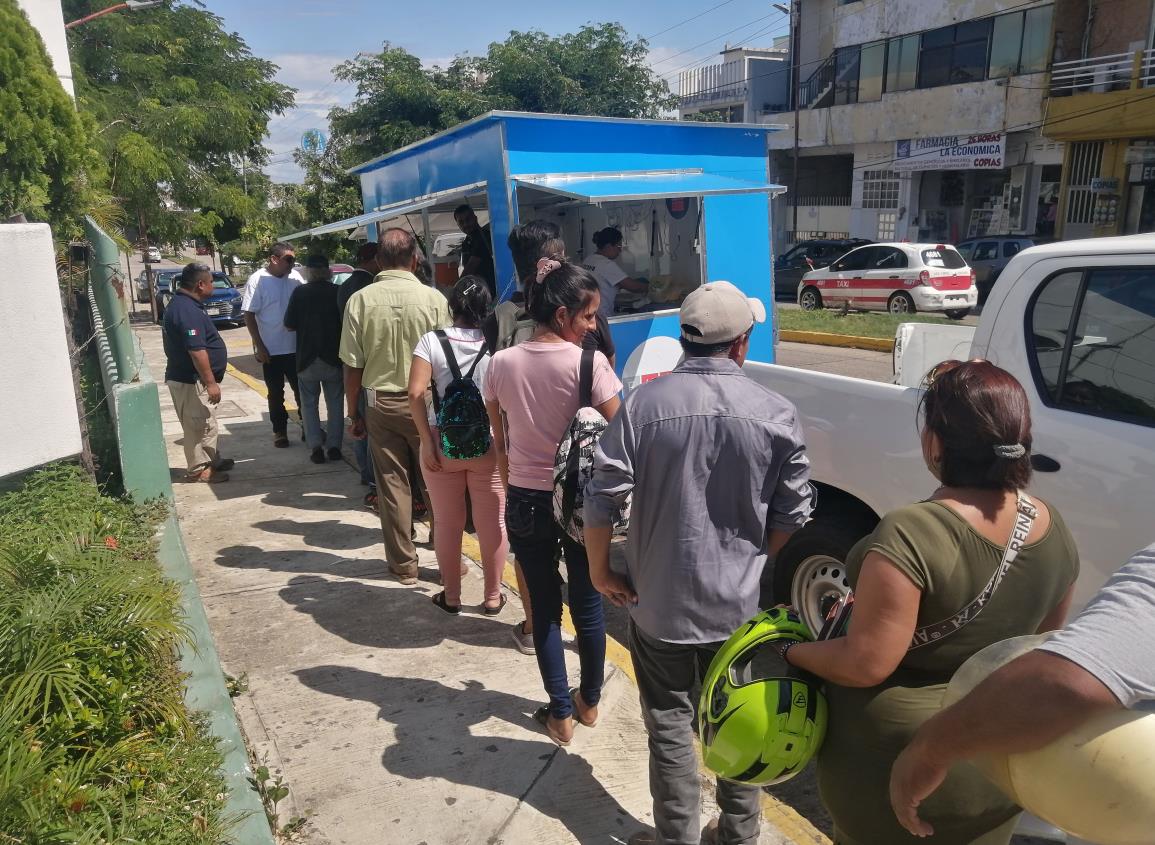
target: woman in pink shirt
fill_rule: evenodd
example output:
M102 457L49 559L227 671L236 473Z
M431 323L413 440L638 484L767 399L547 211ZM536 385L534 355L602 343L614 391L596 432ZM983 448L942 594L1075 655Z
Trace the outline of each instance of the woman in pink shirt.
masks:
M553 518L553 466L557 446L579 408L579 374L582 338L594 327L600 301L596 278L581 266L542 258L527 309L535 324L534 335L527 341L497 353L488 366L483 392L494 433L499 469L507 488L505 520L510 545L522 567L531 598L536 655L549 703L536 714L551 738L560 745L568 745L574 732L574 718L591 728L596 722L604 675L605 627L601 595L592 586L585 549L558 527ZM576 631L581 671L580 687L569 689L561 637L562 603L558 547L565 555L571 614ZM594 362L591 403L608 421L617 413L621 384L604 355L597 351Z

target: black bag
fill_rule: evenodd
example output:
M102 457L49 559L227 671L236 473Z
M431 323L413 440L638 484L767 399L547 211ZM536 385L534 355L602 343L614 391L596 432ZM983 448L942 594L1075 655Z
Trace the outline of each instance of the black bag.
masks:
M445 391L444 397L439 397L435 382L433 386L433 398L436 421L440 432L441 451L445 457L460 460L467 460L480 457L488 453L492 444L492 435L488 415L479 388L473 379L473 375L479 363L488 353L487 347L483 344L468 372L462 375L449 340L444 330L436 330L435 334L440 342L453 378Z

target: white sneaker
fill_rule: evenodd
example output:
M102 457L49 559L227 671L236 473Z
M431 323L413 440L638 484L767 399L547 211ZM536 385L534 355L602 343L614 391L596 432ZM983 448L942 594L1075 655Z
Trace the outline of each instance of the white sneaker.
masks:
M522 653L526 655L535 655L536 652L532 634L525 633L524 628L524 622L519 622L514 624L511 633L516 648Z

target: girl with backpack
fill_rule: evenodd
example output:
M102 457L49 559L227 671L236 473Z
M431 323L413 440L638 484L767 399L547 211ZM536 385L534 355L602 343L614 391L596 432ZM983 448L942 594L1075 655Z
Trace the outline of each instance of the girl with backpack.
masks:
M585 549L555 523L553 507L555 453L581 405L582 338L594 327L599 304L598 283L590 272L577 265L545 258L538 260L535 282L527 304L535 325L531 339L495 354L487 371L483 390L493 429L499 469L508 491L505 518L510 544L522 568L531 598L534 646L549 703L534 715L555 743L568 746L573 734L575 719L587 727L596 724L604 676L605 628L601 595L592 587ZM608 421L618 412L621 385L605 356L598 351L586 356L593 363L589 377L589 403ZM569 688L561 637L562 599L558 549L565 555L570 606L581 665L580 687Z
M466 490L471 503L474 525L481 549L484 578L483 612L490 617L499 614L507 601L500 588L508 547L504 525L505 492L498 472L491 428L480 390L491 358L480 327L490 308L492 296L483 278L471 275L461 278L450 293L449 305L453 320L452 327L424 334L415 348L408 385L410 408L420 436L420 462L435 516L434 547L444 589L432 598L435 605L449 614L461 613L462 537L466 523ZM431 386L433 403L425 401Z

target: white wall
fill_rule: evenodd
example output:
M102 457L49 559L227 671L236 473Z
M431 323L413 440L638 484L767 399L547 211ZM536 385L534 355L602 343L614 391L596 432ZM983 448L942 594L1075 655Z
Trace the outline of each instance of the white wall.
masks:
M1009 10L1020 10L1027 7L1023 0L950 0L946 2L932 2L925 0L861 0L843 5L835 5L830 11L834 47L848 46L928 30ZM1045 5L1051 0L1040 0L1035 5ZM824 0L823 5L833 5L833 0Z
M0 224L0 272L6 283L0 287L0 366L0 478L27 470L48 462L76 455L81 451L81 436L50 230L47 224Z
M70 96L75 98L72 70L68 50L61 4L59 0L17 0L17 4L24 10L33 26L39 31L62 85Z

